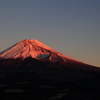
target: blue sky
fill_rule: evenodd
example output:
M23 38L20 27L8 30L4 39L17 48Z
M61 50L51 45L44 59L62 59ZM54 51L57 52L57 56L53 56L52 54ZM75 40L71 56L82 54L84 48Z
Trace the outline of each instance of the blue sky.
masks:
M0 0L0 51L1 51L11 46L17 42L23 39L36 39L47 45L52 48L68 56L83 62L100 67L100 45L99 47L100 39L100 0Z

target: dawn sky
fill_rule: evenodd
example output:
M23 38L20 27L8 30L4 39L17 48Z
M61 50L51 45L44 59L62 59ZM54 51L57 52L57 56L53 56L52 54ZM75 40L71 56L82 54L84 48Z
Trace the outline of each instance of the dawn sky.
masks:
M2 51L23 39L35 39L40 41L50 47L65 55L70 57L88 64L93 65L100 67L100 44L99 46L100 40L100 0L0 0L0 52Z

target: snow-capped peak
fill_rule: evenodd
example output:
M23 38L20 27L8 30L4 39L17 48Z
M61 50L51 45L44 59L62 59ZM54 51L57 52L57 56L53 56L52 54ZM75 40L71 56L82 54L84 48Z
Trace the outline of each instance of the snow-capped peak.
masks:
M30 57L38 59L47 59L53 61L57 61L55 62L60 61L65 61L66 63L66 59L70 59L75 60L64 55L56 51L49 47L37 40L31 39L25 39L23 40L22 40L9 48L0 53L0 58L7 58L5 59L12 58L20 58L24 59L28 57Z

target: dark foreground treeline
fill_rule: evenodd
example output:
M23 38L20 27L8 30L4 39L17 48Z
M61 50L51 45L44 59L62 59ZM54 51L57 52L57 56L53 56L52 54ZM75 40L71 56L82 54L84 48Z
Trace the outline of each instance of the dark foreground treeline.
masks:
M95 68L95 70L94 70L90 68L81 68L82 66L79 67L78 65L74 63L73 66L70 64L66 64L62 62L56 62L42 61L31 58L28 58L24 60L20 59L4 59L0 60L0 100L100 100L100 93L99 95L100 87L100 73L99 68Z

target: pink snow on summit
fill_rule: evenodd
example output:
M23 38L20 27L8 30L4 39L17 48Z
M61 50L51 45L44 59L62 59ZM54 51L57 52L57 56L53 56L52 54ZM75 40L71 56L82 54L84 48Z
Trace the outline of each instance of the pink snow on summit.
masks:
M62 61L67 62L67 60L71 60L78 61L76 60L75 60L60 53L56 51L49 47L37 40L31 39L25 39L19 42L7 49L0 53L0 58L4 58L8 59L9 58L20 58L24 59L28 57L30 57L38 59L47 59L51 61L57 62Z

